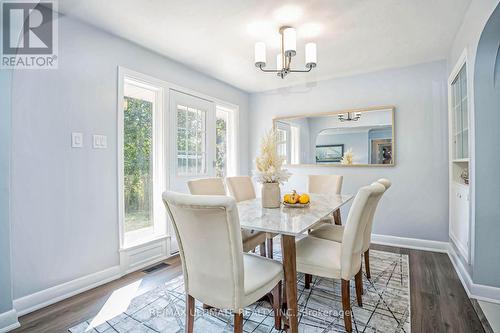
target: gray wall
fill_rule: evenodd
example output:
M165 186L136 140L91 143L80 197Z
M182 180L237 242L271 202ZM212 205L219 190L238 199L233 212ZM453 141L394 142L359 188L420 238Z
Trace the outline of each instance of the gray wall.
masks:
M10 231L9 215L10 209L10 159L11 119L10 111L11 111L10 103L11 93L11 71L4 70L0 70L0 315L12 309L11 260Z
M250 100L250 160L253 161L258 151L260 139L266 130L272 126L272 117L277 116L294 115L382 105L395 105L395 132L396 166L392 167L349 168L341 167L325 167L289 168L294 174L284 190L292 188L302 191L306 189L306 175L326 173L341 174L345 176L343 193L355 193L358 188L382 177L387 177L395 183L379 206L373 231L378 234L442 241L448 241L448 171L446 62L441 61L404 68L389 70L319 82L313 84L251 95ZM250 168L255 169L252 162Z
M248 173L247 125L248 94L219 81L208 77L169 59L67 17L59 19L59 70L17 71L13 77L12 180L12 229L14 298L18 298L119 264L118 200L117 195L117 113L117 66L123 66L235 104L240 106L240 173ZM91 149L91 134L103 134L108 136L108 147L105 151ZM71 131L84 132L84 149L71 149Z
M476 168L481 171L476 173L475 216L475 262L473 270L474 281L477 283L500 287L500 271L498 255L500 251L500 242L497 241L500 234L500 212L498 205L500 198L500 176L498 169L500 162L499 145L500 147L500 132L499 128L500 120L500 4L497 8L488 22L481 36L478 47L476 57L474 81L475 99L475 124ZM494 154L490 147L497 147Z

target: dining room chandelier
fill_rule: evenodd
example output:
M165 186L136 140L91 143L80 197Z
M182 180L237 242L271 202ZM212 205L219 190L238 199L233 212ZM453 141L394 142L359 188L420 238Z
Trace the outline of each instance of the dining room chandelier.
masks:
M264 72L275 73L283 79L290 73L298 72L303 73L310 72L313 68L317 66L317 50L316 43L310 42L305 45L305 70L291 68L292 57L296 56L296 30L292 27L284 26L279 29L281 40L281 52L276 56L277 62L276 69L264 69L266 65L266 44L263 42L257 42L255 45L255 66Z
M339 121L343 122L348 121L357 121L360 119L361 115L361 113L359 112L350 112L346 113L338 114L338 117Z

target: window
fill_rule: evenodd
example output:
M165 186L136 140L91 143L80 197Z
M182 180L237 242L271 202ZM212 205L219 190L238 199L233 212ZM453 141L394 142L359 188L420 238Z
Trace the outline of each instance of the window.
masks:
M163 182L162 150L163 146L161 131L162 133L162 87L135 78L124 76L123 81L123 108L120 115L121 125L122 159L123 163L121 183L122 199L122 247L128 247L151 239L165 233L164 212L161 201L161 194L164 189Z
M216 148L215 171L215 175L218 177L224 177L238 174L237 173L236 169L235 142L235 130L234 126L235 120L235 110L231 108L218 105L216 107Z
M277 149L278 155L283 157L285 159L285 163L289 163L289 157L290 159L288 146L289 134L290 129L288 124L286 124L279 122L278 121L276 130L277 140Z
M183 105L177 103L177 171L178 175L201 175L206 174L206 111Z
M300 164L300 128L297 126L291 126L291 132L290 130L291 138L291 164Z
M153 185L152 173L153 161L153 115L154 93L150 91L129 85L127 85L127 90L124 100L124 177L125 221L125 233L144 228L152 227L153 223L152 187ZM130 90L137 90L133 92Z

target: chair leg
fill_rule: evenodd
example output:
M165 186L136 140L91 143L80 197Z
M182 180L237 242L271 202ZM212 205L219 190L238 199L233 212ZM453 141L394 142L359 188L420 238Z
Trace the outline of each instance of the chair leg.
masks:
M262 242L259 246L260 252L260 256L266 257L266 243L264 242L263 244Z
M280 281L271 292L272 294L272 305L274 313L275 319L275 329L277 330L281 330L282 318L282 282Z
M305 274L305 289L310 289L310 285L312 281L312 275L310 274Z
M362 271L361 267L359 271L355 276L355 280L356 294L357 302L358 306L362 307L362 298L363 290L362 275Z
M344 325L347 332L351 333L352 331L351 311L350 298L350 281L342 279L341 282L342 297L342 301L344 317Z
M187 294L186 297L186 330L185 328L186 333L193 333L194 320L195 310L194 312L195 306L195 301L193 297Z
M371 277L370 270L369 253L369 248L364 254L365 266L365 270L367 278L370 279Z
M334 220L335 225L342 225L340 210L341 209L337 209L333 214Z
M273 240L272 238L268 238L266 239L267 251L267 257L272 259L273 257Z
M241 313L234 313L234 333L242 333L243 331L243 314Z

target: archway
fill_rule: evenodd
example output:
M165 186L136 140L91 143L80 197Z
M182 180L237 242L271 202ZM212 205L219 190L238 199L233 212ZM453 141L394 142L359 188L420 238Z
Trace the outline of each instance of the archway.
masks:
M474 76L475 114L475 230L475 249L474 282L491 286L500 287L500 268L497 264L500 251L498 236L500 232L500 211L498 207L500 195L500 63L500 5L498 5L486 25L481 35L477 51Z

